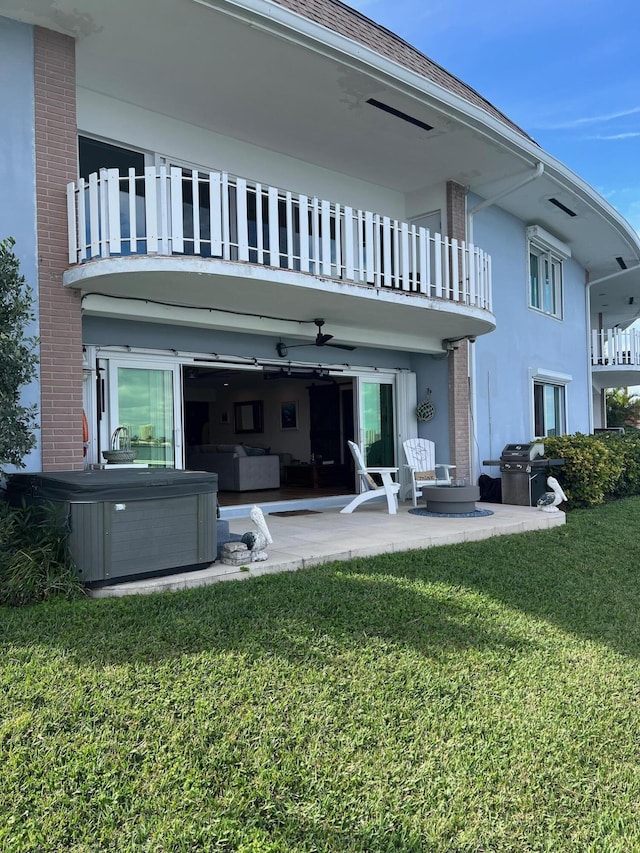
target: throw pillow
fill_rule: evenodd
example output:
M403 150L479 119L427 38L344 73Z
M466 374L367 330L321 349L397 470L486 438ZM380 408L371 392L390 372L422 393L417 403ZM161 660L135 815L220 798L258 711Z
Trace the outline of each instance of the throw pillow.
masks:
M265 455L267 451L265 448L243 445L243 447L247 456L260 456Z

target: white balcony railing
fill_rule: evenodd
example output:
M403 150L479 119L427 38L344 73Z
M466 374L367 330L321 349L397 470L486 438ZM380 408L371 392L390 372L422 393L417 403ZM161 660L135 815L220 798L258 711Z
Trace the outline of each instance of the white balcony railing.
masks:
M382 215L256 183L221 172L206 173L164 166L145 168L143 176L131 169L127 177L120 177L117 169L104 169L68 186L69 260L72 265L94 259L136 255L195 256L270 266L349 282L491 310L491 259L479 248Z
M592 330L591 357L593 366L608 366L612 367L625 366L640 366L640 329L628 329L623 331L615 329Z

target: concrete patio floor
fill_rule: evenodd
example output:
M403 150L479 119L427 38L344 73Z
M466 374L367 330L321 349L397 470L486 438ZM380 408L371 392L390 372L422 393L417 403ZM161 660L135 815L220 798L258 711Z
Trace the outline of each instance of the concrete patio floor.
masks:
M180 590L209 585L220 581L239 580L264 574L296 570L329 562L484 539L494 536L549 529L565 523L565 512L547 513L531 507L481 503L477 508L491 510L494 514L483 517L452 518L420 516L409 513L411 504L401 504L397 515L388 515L381 503L360 506L353 514L340 514L337 507L324 508L308 514L283 516L268 515L268 507L263 507L273 542L268 550L269 560L247 564L246 568L215 563L206 568L150 578L141 579L100 587L89 592L94 597L110 597ZM243 533L254 528L250 520L245 517L229 519L231 533Z

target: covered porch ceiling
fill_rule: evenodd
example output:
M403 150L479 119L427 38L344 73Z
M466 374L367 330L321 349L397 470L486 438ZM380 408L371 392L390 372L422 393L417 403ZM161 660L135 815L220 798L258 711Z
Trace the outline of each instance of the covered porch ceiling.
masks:
M278 5L258 0L127 0L82 0L80 11L76 0L0 0L0 14L73 35L77 40L77 86L201 127L405 194L452 180L485 199L499 196L498 205L528 224L540 224L569 245L573 255L587 270L592 281L640 264L639 238L617 212L589 186L538 147L533 140L432 81ZM592 311L632 321L629 298L640 305L640 276L628 276L592 289ZM545 168L538 178L504 195L504 190L520 185L540 162Z
M600 391L612 388L625 388L640 385L640 369L636 366L631 366L615 368L603 366L594 366L592 368L592 383L595 388Z

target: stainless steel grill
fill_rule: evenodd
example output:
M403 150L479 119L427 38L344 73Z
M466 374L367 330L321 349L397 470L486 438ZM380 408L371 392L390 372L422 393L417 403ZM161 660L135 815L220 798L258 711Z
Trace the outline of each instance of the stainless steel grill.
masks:
M506 444L499 460L484 460L482 465L499 467L501 475L502 497L502 503L507 504L527 506L534 506L539 498L546 490L546 478L550 467L564 464L564 459L544 459L544 444L540 442Z

